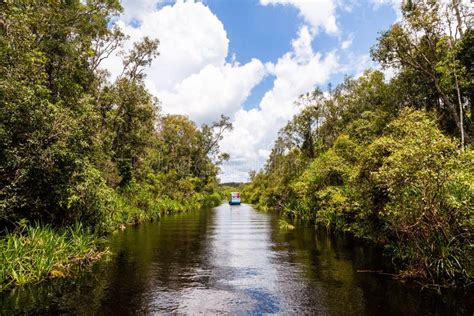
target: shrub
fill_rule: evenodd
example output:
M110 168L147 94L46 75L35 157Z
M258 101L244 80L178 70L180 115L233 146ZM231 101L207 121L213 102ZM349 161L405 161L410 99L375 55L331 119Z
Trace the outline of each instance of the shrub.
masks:
M364 174L367 180L365 189L377 193L382 196L372 195L372 207L377 206L375 213L384 224L384 230L395 258L406 270L406 275L430 279L435 282L454 283L460 280L468 280L472 278L472 256L470 252L474 241L472 229L474 192L473 188L474 174L472 165L473 151L459 152L455 142L441 133L434 121L423 112L411 110L404 110L399 117L389 127L389 134L378 139L371 145L367 156L361 164L360 174ZM360 195L363 200L368 196Z
M291 209L295 209L300 216L315 219L327 227L342 228L345 221L344 218L350 210L347 184L351 176L358 149L356 144L351 141L347 135L342 134L336 140L331 148L326 152L322 154L313 161L304 172L291 186L297 197L297 202L290 206Z
M15 232L9 233L0 239L0 290L9 286L41 281L47 277L63 277L72 272L73 267L84 266L100 258L106 252L98 248L104 241L89 230L84 228L79 224L74 225L67 229L55 230L50 226L37 225L31 226L23 223L19 225Z

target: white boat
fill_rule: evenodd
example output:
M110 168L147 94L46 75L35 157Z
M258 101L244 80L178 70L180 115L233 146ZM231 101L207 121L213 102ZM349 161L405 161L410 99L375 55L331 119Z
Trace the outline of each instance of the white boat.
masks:
M240 205L241 203L240 192L231 192L230 197L229 204L232 205Z

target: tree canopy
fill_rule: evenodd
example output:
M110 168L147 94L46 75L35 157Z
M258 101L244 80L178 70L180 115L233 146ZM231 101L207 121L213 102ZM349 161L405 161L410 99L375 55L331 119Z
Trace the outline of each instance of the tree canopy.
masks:
M165 211L164 200L169 199L177 203L202 202L206 195L216 194L218 165L227 156L218 150L223 131L232 127L224 115L220 121L200 128L186 117L161 114L158 100L151 95L144 86L145 70L159 54L159 40L145 37L128 51L123 51L121 47L126 37L119 29L110 26L111 18L122 11L119 1L111 0L75 1L1 1L0 6L0 162L0 221L8 227L23 219L63 225L81 221L89 225L102 227L104 222L121 222L117 215L124 202L144 211L130 217L151 217L152 205L159 205ZM116 52L123 58L123 71L113 81L99 64ZM141 194L140 200L132 198Z
M427 280L432 283L453 285L472 282L473 260L470 248L474 242L474 196L472 108L473 75L472 68L472 16L458 0L447 4L428 0L404 1L402 19L381 34L377 44L371 49L372 57L385 68L393 68L396 73L393 78L386 78L381 70L368 70L358 78L348 78L341 84L324 94L317 90L303 95L294 103L301 109L280 132L263 170L250 173L251 183L244 187L244 199L263 209L278 209L284 216L307 218L330 229L345 231L385 245L404 276Z

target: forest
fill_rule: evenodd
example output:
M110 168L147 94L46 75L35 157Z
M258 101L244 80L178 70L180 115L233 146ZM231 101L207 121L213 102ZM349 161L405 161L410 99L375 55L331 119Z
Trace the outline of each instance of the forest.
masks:
M374 61L381 65L381 69L366 70L359 78L348 78L342 83L324 92L318 88L303 95L294 103L300 111L280 131L264 169L250 173L251 182L243 187L243 199L263 210L279 210L287 219L302 218L310 220L331 231L346 232L384 247L403 280L415 280L429 286L455 287L472 284L474 267L473 249L474 241L474 124L472 115L474 94L474 33L472 29L472 13L457 1L442 2L422 0L404 2L401 19L381 34L370 52ZM395 75L386 77L384 70L389 70Z
M77 265L85 265L105 255L102 236L133 224L155 220L163 214L191 210L220 203L222 199L216 178L219 163L228 157L218 149L224 131L233 128L225 115L215 124L198 126L185 116L160 114L160 103L144 87L144 70L159 54L158 39L144 38L127 51L122 48L126 36L118 29L109 25L111 18L121 13L120 1L114 0L99 1L0 1L0 240L0 289L8 286L39 281L45 278L67 276ZM122 57L123 67L121 75L114 79L100 67L103 61L118 51Z
M199 126L185 116L164 114L160 110L160 102L145 88L145 70L160 53L159 39L145 37L128 50L123 48L127 36L110 21L123 11L119 0L69 1L0 1L0 290L49 278L63 278L109 254L103 242L106 236L132 225L158 220L162 215L217 206L225 197L217 178L220 164L230 157L218 147L226 132L232 129L230 118L224 115L216 122ZM457 287L472 285L474 269L474 122L472 117L474 96L474 33L472 29L472 12L455 0L448 3L429 0L404 1L401 19L381 34L370 54L380 68L367 70L358 77L345 79L340 85L307 92L294 102L299 111L280 132L264 168L250 173L250 182L242 187L243 198L261 210L275 210L288 220L302 218L333 231L348 233L385 247L402 280L413 279L432 286ZM115 79L100 65L116 52L122 57L122 73Z

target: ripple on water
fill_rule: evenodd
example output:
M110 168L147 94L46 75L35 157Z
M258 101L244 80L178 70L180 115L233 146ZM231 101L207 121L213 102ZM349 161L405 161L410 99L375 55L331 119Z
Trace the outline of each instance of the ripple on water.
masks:
M225 204L215 209L163 217L160 222L131 228L110 238L110 247L116 255L109 261L96 265L91 273L85 273L77 280L54 280L0 294L0 314L38 314L42 313L99 314L151 314L155 313L210 314L273 314L364 315L417 315L472 314L472 308L463 297L438 296L402 285L379 275L357 273L358 269L384 269L382 257L372 248L352 242L343 236L330 236L300 222L293 231L279 230L278 216L260 213L249 206L230 207Z

